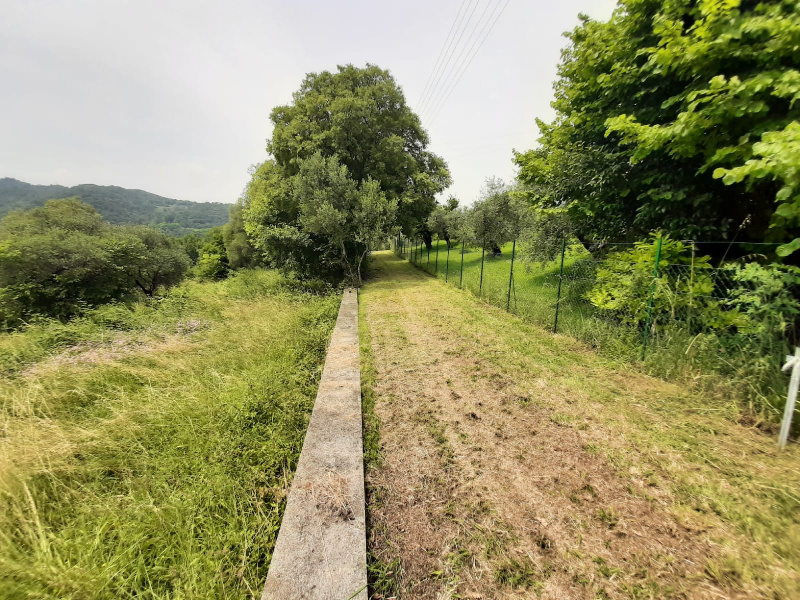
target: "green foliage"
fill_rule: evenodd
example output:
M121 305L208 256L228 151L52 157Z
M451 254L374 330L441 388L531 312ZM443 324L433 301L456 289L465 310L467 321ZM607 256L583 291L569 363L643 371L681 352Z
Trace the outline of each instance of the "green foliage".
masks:
M274 160L268 160L252 169L251 176L243 195L244 216L244 228L256 249L261 252L268 264L281 269L285 272L293 272L301 274L321 273L325 270L315 249L315 237L301 230L299 223L299 209L293 197L291 177L285 176L284 170L276 164Z
M520 233L520 256L531 261L545 263L558 259L562 251L562 245L573 238L575 233L575 227L566 210L561 208L543 208L529 213L525 226Z
M781 340L790 335L794 337L794 330L800 316L800 300L797 293L800 288L800 267L776 264L762 266L753 262L742 265L731 265L731 278L736 284L729 292L725 304L741 315L737 329L740 334L757 338L762 347L775 345L775 340Z
M241 599L263 586L282 517L286 485L299 457L339 299L336 295L309 295L296 291L275 272L244 271L222 282L186 282L160 299L146 299L130 306L106 305L68 323L47 321L20 332L0 335L0 411L3 421L3 468L0 478L0 578L3 598L111 599L120 597ZM30 348L24 363L9 373L3 368L6 348Z
M772 227L782 231L797 225L800 221L800 123L793 121L782 130L765 132L762 136L762 141L753 144L752 154L758 157L749 159L742 165L730 169L718 168L714 173L714 177L722 177L725 184L730 185L746 180L752 185L761 180L774 180L780 182L781 186L776 195L778 205L772 220ZM777 255L787 256L800 248L800 236L778 248ZM800 97L800 73L795 87L796 97Z
M796 231L797 120L800 116L800 73L797 69L797 46L800 35L800 12L795 1L748 2L741 0L707 1L622 0L608 24L585 19L570 35L571 45L563 51L554 106L558 115L552 124L541 123L541 148L515 156L530 199L537 207L566 207L580 238L635 240L658 228L684 239L730 239L744 226L740 240L782 239Z
M182 280L190 266L190 260L180 244L173 238L158 230L143 226L133 226L123 230L131 236L134 252L129 263L118 266L123 267L138 288L148 296L153 296L158 289L171 287Z
M389 198L398 201L398 221L406 235L411 235L425 220L435 204L434 197L451 183L450 174L443 159L425 149L430 141L417 116L407 105L402 91L389 72L369 63L364 69L351 65L339 66L336 73L326 72L308 74L295 94L291 105L277 107L272 111L273 135L266 148L289 177L299 172L301 161L320 151L324 157L336 155L355 181L360 181L370 178L378 182Z
M611 253L596 269L596 284L587 294L587 299L599 309L610 312L626 323L636 325L644 323L650 296L653 289L653 312L674 314L680 310L684 310L711 294L713 283L711 277L704 272L710 269L709 256L692 257L686 244L663 235L658 266L658 275L653 286L659 234L654 234L649 241L635 243L630 250ZM682 271L669 270L669 266L690 265L689 277ZM705 311L711 308L706 304Z
M175 240L156 230L141 226L128 227L110 225L90 206L74 199L48 201L44 207L10 213L0 221L0 327L15 326L37 314L66 318L86 308L126 297L137 289L150 296L159 288L166 288L180 281L189 266L189 259Z
M192 265L196 264L200 256L201 251L204 244L204 237L197 233L190 233L176 239L184 250L191 261Z
M426 224L427 229L432 235L436 235L438 240L444 239L450 247L452 238L459 238L459 230L463 227L460 221L463 214L458 210L459 202L454 196L450 196L444 205L437 204L434 209L428 217Z
M428 138L417 117L407 106L401 90L389 73L373 65L360 68L350 65L339 67L336 73L325 72L308 74L290 105L277 107L272 111L273 135L267 147L273 158L255 167L242 200L244 229L270 265L305 276L345 277L357 282L361 263L366 253L377 247L396 223L407 236L424 228L427 217L435 205L434 196L450 184L450 175L442 159L426 150ZM343 169L337 173L330 165L324 170L317 156L335 161ZM322 186L317 197L315 185Z
M202 279L218 280L227 277L230 270L227 252L222 228L214 228L206 235L205 242L200 252L199 258L196 266L194 272L196 276Z
M222 235L229 266L233 270L248 268L253 268L261 264L261 256L251 242L244 228L244 205L241 198L237 203L230 207L229 222L223 226Z
M349 175L347 167L340 165L336 157L324 158L320 152L302 162L294 183L294 197L300 212L299 223L302 230L318 237L323 243L317 247L321 262L328 267L335 266L341 269L350 283L361 285L361 265L368 251L376 247L387 237L395 219L397 208L397 200L391 200L382 192L378 183L370 178L363 180L360 186Z
M500 254L502 245L518 237L523 226L528 211L526 205L518 196L511 193L511 188L504 183L501 179L492 177L486 180L484 187L481 192L481 198L475 203L470 212L470 218L472 233L471 241L483 244L496 254Z
M202 203L166 198L140 190L132 190L114 186L80 185L69 188L56 185L33 185L4 177L0 182L0 217L13 210L26 210L44 205L47 200L75 197L92 206L108 222L116 224L136 224L153 226L175 236L182 236L192 233L202 233L213 227L223 225L227 220L229 204L219 203Z

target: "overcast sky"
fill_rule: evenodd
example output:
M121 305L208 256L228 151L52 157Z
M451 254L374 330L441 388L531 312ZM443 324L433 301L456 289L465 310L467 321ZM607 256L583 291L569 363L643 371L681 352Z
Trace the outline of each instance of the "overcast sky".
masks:
M561 34L577 25L580 11L602 21L610 17L615 0L510 0L490 30L506 0L374 0L302 1L0 0L0 174L32 183L71 185L89 183L139 188L169 197L199 201L235 202L248 178L248 166L266 159L265 142L272 132L268 114L274 106L288 103L306 72L334 70L337 64L372 62L392 72L412 108L420 113L422 93L458 13L473 17L464 27L440 85L421 114L432 139L431 149L446 158L455 182L448 192L471 204L487 175L513 179L511 148L531 148L537 136L535 118L552 119L552 87L561 48L567 43ZM478 48L480 32L490 33L455 87L458 71L445 75Z

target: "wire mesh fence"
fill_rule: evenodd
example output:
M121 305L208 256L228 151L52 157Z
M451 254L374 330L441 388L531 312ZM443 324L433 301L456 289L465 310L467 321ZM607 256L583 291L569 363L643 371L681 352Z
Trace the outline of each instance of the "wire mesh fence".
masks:
M572 336L601 351L633 361L644 361L649 371L664 377L685 376L717 386L726 381L730 392L778 417L786 395L787 380L781 373L781 364L794 343L795 316L800 317L800 292L790 278L782 280L772 272L758 267L775 245L727 244L724 257L714 260L706 253L710 243L676 242L662 237L641 244L607 243L592 245L565 241L553 256L531 258L530 248L522 252L515 241L497 248L486 244L466 245L435 240L429 244L397 237L394 251L422 270L497 306L551 331Z

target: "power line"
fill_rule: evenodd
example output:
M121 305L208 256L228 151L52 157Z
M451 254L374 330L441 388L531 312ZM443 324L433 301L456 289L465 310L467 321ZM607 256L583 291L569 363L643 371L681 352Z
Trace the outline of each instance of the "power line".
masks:
M462 69L454 83L446 94L431 118L429 124L434 122L441 110L445 105L450 96L471 64L474 58L480 50L483 44L491 32L510 1L511 0L506 0L506 1L502 8L495 18L491 25L475 50L471 55L465 67Z
M460 7L448 33L447 37L441 48L433 69L432 69L419 100L418 104L424 99L434 75L438 68L446 47L452 42L452 35L462 11L467 4L468 0L462 0Z
M454 75L456 74L462 63L462 57L469 46L471 48L478 39L475 34L481 24L484 23L481 33L490 19L495 10L502 0L497 1L488 18L484 21L487 11L492 5L492 1L488 0L479 17L475 22L465 42L459 51L452 68L444 77L442 87L442 91L446 90ZM438 99L434 99L433 105L428 106L429 109L438 104Z
M441 101L434 107L434 111L430 119L430 123L434 122L445 105L465 73L466 72L485 41L488 37L510 1L506 0L501 9L491 24L487 31L485 26L490 21L487 21L482 30L481 34L486 31L476 48L475 47L475 42L477 42L477 38L470 49L471 54L469 54L466 63L460 71L457 77L449 88ZM501 0L499 0L495 8L499 5ZM476 49L473 52L472 48Z
M449 52L446 57L444 65L429 92L427 97L420 107L419 111L422 113L428 105L431 99L438 88L440 82L442 77L447 70L447 68L454 53L460 42L464 32L471 21L474 13L480 1L481 0L476 0L468 17L465 22L462 18L462 24L459 28L455 42L451 47ZM472 4L472 0L470 0L470 4Z

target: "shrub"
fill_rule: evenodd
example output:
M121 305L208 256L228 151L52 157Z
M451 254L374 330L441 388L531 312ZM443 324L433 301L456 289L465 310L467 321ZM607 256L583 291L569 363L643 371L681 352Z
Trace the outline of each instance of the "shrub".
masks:
M710 272L710 256L691 256L691 247L667 235L663 235L658 266L658 276L653 280L659 234L653 234L650 240L635 243L631 249L610 254L597 268L595 286L585 295L593 305L614 315L625 323L637 325L645 321L652 290L653 314L668 314L675 318L679 313L695 310L702 301L705 312L718 309L717 303L710 300L714 285Z

